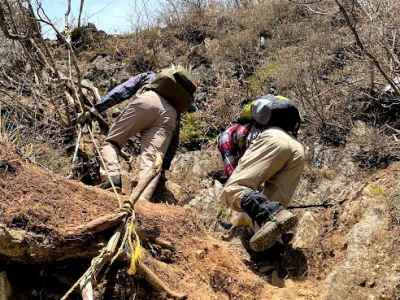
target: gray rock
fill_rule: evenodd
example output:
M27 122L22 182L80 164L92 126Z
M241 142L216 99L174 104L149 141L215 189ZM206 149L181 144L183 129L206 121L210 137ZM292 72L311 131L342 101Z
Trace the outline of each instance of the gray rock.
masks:
M210 173L217 170L222 169L222 162L220 162L219 155L216 150L212 150L208 151L195 151L183 153L179 153L174 159L170 170L168 173L168 179L171 180L180 185L186 190L190 192L196 192L203 189L207 189L213 185L213 182L209 176Z
M102 90L108 90L121 83L127 80L132 75L127 72L124 65L120 62L115 61L109 56L105 54L98 54L93 58L87 71L84 77L94 82L96 87Z
M311 249L315 246L319 236L320 232L320 225L319 223L311 212L305 212L301 218L298 224L297 228L292 244L294 249Z
M345 258L327 277L325 281L325 287L322 299L330 300L349 299L396 299L400 296L399 283L400 271L396 253L393 235L388 226L389 220L385 201L380 197L375 196L375 198L365 197L363 198L367 204L364 210L364 213L359 222L353 226L347 235L346 240L347 249L345 251Z

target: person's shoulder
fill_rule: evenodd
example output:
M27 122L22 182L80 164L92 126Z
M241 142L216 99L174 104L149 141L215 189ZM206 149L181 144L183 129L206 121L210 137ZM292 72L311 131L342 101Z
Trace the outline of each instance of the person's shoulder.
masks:
M274 142L284 147L292 149L295 149L299 151L304 151L304 148L302 144L294 137L282 129L277 127L270 127L272 128L265 129L263 133L264 136L272 142Z
M263 134L268 136L272 138L276 138L278 139L285 138L283 139L290 138L292 137L286 132L285 131L278 127L269 127L263 131Z

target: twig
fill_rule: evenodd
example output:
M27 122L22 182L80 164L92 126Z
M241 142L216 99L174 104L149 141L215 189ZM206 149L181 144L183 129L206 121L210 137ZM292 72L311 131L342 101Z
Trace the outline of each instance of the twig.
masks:
M395 83L386 73L383 69L380 63L377 58L368 51L361 39L354 24L353 24L347 11L345 7L341 4L339 0L335 0L335 2L339 8L342 14L345 18L347 24L349 28L353 34L357 44L361 50L373 63L377 68L381 74L390 85L393 89L396 95L400 96L400 91L399 87Z
M80 6L78 20L78 25L77 23L78 30L81 26L81 18L84 5L84 0L81 0L80 2Z

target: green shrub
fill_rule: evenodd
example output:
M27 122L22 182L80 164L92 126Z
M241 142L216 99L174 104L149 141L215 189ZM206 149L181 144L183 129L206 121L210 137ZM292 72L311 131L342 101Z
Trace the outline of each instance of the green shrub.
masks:
M180 135L180 141L183 146L195 145L199 143L205 139L204 135L205 129L207 126L204 121L202 121L200 114L196 112L197 113L187 113L182 117Z
M276 75L279 69L279 65L275 63L273 63L268 65L257 70L256 70L255 74L249 77L248 80L250 93L253 95L257 95L264 92L266 84L273 79L274 75Z

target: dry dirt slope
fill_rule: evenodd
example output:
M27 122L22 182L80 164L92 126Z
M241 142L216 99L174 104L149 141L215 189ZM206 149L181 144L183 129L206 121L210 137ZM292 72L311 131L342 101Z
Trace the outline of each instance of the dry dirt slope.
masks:
M12 270L16 262L20 271L20 279L25 276L23 263L28 271L37 268L42 269L55 263L64 264L65 269L74 268L72 257L93 255L93 251L98 248L96 237L81 236L81 240L71 240L67 238L67 228L83 224L103 215L111 213L118 208L111 194L95 189L86 187L79 183L65 180L58 176L47 172L24 161L16 155L11 147L0 144L0 158L9 162L8 166L0 171L0 264L0 270ZM311 281L288 281L285 288L280 289L272 286L262 277L254 273L245 262L245 256L240 249L208 235L198 223L196 214L191 210L180 207L161 204L148 204L137 207L140 231L145 247L150 250L144 259L171 287L189 294L189 299L314 299L319 295ZM39 294L31 291L27 299L57 299L55 292L47 285L47 290L42 287ZM20 283L15 282L15 273L10 276L15 298L26 299L20 295L28 292L19 290ZM156 245L155 239L160 239L172 245L172 249L163 249ZM147 287L146 297L165 299L164 295L153 292ZM82 251L90 247L92 251Z
M400 164L393 164L388 169L379 171L357 182L356 177L348 178L357 183L357 190L351 185L346 185L344 196L336 199L333 207L327 210L314 210L299 214L301 218L299 229L294 239L294 246L302 248L308 261L308 271L306 279L286 278L280 282L280 288L270 284L270 278L255 271L248 262L248 257L240 246L212 237L199 222L199 212L177 206L151 203L137 207L139 228L146 251L145 260L172 288L189 293L189 299L380 299L394 300L400 299L400 265L398 258L400 247L400 191L398 184L400 177ZM8 161L8 167L2 167L0 175L0 270L11 271L9 277L16 295L29 293L29 297L14 299L56 299L80 274L66 271L84 267L89 261L76 260L77 256L86 257L94 255L100 242L110 234L106 231L94 236L81 235L79 239L68 236L69 228L84 224L100 216L111 213L117 209L117 203L109 193L64 179L25 162L9 146L0 144L0 158ZM56 281L57 292L50 285L30 286L21 290L16 278L23 276L29 270L45 270L56 262L66 275ZM137 299L166 299L164 295L153 291L147 286L140 283ZM159 243L160 239L173 247L166 247ZM15 274L14 265L18 267L19 273ZM119 299L122 297L110 297L105 299ZM126 287L118 285L120 290Z

